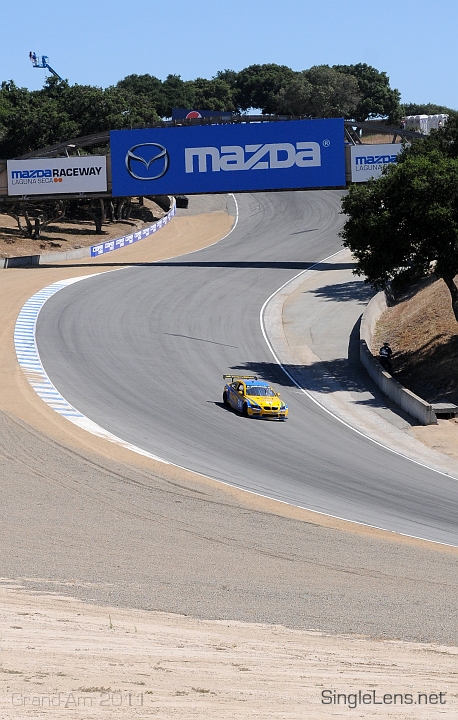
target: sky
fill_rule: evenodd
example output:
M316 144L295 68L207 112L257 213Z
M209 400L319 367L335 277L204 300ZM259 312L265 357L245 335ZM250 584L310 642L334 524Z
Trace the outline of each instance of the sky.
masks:
M365 63L387 73L391 87L400 90L402 102L434 103L458 110L458 0L385 0L378 2L371 0L235 0L181 0L160 3L155 0L45 0L6 0L2 3L0 78L31 90L42 88L47 71L33 68L28 56L30 51L49 56L49 64L71 84L85 84L108 87L130 74L151 74L163 80L170 74L180 75L184 80L213 77L219 70L230 69L238 71L252 64L277 63L299 71L321 64L331 65Z

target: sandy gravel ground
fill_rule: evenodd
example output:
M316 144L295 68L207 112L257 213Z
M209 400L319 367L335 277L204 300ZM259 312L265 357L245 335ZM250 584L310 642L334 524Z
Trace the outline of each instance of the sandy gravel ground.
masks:
M457 649L444 646L369 640L358 636L328 636L320 633L294 630L280 626L220 621L201 621L177 615L92 606L60 596L29 596L14 585L0 589L1 656L0 679L0 710L3 720L48 717L54 720L94 718L201 718L220 720L232 718L291 719L342 717L413 718L454 718L458 710ZM333 702L335 694L340 694L339 703Z
M204 615L231 617L227 620L198 620L178 614L152 612L93 604L51 594L19 590L16 576L3 582L0 592L0 717L5 718L129 717L188 718L312 718L316 717L451 718L457 714L458 687L457 652L452 640L456 629L456 553L357 527L253 497L131 455L71 426L37 398L17 365L13 343L14 322L23 303L37 290L59 279L138 262L150 262L209 245L228 232L233 220L219 208L207 215L179 216L153 238L95 261L0 272L2 299L0 335L0 412L4 433L0 445L3 507L16 514L8 527L22 526L30 545L17 546L18 563L40 551L38 542L55 527L52 513L72 509L74 526L67 525L68 553L80 553L77 538L79 516L71 503L96 510L104 498L96 496L105 477L115 491L115 478L127 478L129 464L135 484L143 473L162 504L159 511L172 525L166 538L160 523L154 541L158 571L161 561L168 568L170 592L162 606L174 610L173 594L184 592L178 581L189 571L188 592L193 603L193 574ZM447 638L448 646L371 639L358 635L339 636L279 625L236 622L231 619L254 613L249 586L259 601L259 616L280 617L276 604L292 600L278 591L293 587L299 609L308 608L305 628L316 627L323 617L329 626L344 627L347 615L357 629L365 617L371 636L389 627L388 637L396 637L412 616L411 636L418 636L422 622L427 636ZM384 693L427 693L432 705L395 705L322 705L320 693L327 689L343 694L376 692L377 702ZM196 562L205 555L212 579L227 576L227 583L206 603L205 593L213 589L186 565L188 554ZM13 503L15 488L18 494L33 491L42 512L33 517ZM58 574L60 549L56 540L52 548L47 582ZM66 483L53 484L51 466L63 461ZM16 537L3 534L2 549L14 561ZM210 607L224 590L232 601L215 611ZM161 497L166 479L176 486L175 499ZM70 578L57 584L59 591L78 594ZM83 465L78 456L98 457L98 463ZM69 479L80 461L81 469L73 487ZM192 502L193 527L189 526L189 508ZM100 473L91 487L93 467ZM29 433L30 445L18 441ZM30 457L30 447L39 448L35 457ZM177 605L188 607L180 595Z

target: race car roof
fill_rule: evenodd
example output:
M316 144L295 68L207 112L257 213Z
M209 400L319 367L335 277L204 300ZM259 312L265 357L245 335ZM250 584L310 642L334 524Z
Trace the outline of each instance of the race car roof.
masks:
M269 387L269 383L263 380L249 379L250 380L245 380L245 384L248 385L265 386Z

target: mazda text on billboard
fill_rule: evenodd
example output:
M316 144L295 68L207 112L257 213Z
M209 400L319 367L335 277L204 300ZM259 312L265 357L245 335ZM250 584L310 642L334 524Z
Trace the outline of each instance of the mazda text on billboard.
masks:
M351 178L352 182L366 182L370 179L380 177L384 168L397 163L397 156L403 147L400 143L392 144L366 145L357 145L351 147Z
M264 123L164 128L112 131L110 135L113 196L226 192L345 186L344 134L343 119L330 119Z
M88 156L83 157L19 160L7 160L8 195L63 194L101 192L107 192L106 156Z

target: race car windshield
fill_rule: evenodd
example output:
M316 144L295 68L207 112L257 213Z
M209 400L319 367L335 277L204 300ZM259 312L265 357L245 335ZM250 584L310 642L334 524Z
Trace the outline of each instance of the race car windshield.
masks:
M275 397L275 392L271 388L264 386L246 386L246 394L252 396L262 396Z

